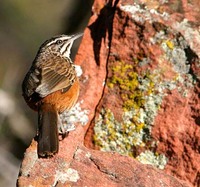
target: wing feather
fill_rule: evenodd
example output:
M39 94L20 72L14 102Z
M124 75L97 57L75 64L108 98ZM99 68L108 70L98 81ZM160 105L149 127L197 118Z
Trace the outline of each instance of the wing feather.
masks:
M33 90L38 93L41 97L44 97L56 91L64 89L69 89L76 78L75 69L73 65L71 63L70 59L68 60L59 56L53 56L55 57L51 58L46 62L39 64L41 65L39 73L37 71L37 74L33 72L32 73L32 79L28 79L28 83L31 87L32 84L32 90ZM34 79L38 79L40 80L37 85Z

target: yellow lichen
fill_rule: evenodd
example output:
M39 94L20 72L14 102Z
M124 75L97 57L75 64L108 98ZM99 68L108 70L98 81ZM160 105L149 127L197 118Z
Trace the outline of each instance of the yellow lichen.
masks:
M169 49L173 50L174 48L174 43L172 41L168 40L166 41L165 42Z
M108 87L112 89L113 89L116 84L120 89L120 95L123 101L123 106L122 106L125 111L135 108L140 108L143 102L142 97L142 93L137 89L139 85L138 76L137 71L136 73L134 65L125 63L126 62L118 61L115 66L112 67L112 71L113 75L110 79L108 83Z
M150 100L154 98L156 91L155 87L157 83L156 81L158 75L149 71L144 72L143 75L138 75L136 68L137 64L133 63L129 64L122 61L116 61L112 67L111 65L112 74L108 79L107 84L108 88L113 90L113 94L114 93L118 94L121 98L122 102L122 106L124 113L120 122L116 120L113 113L110 109L105 108L104 107L100 113L100 118L95 121L95 125L94 130L95 131L94 140L95 144L99 146L101 150L108 151L115 151L129 156L134 157L133 148L135 146L145 146L148 139L148 133L151 126L150 122L149 115L153 113L154 115L154 110L157 110L156 98L155 103ZM145 109L147 101L151 106Z

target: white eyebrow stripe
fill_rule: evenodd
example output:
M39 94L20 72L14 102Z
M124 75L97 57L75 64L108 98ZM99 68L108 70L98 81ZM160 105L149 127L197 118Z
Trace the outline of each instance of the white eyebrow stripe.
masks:
M47 46L49 46L57 41L58 40L53 40L53 41L47 44Z
M57 41L58 40L55 40L51 41L51 42L46 45L49 46Z
M46 45L49 46L56 42L58 40L66 40L72 37L68 36L63 36L58 38L57 38L52 41Z

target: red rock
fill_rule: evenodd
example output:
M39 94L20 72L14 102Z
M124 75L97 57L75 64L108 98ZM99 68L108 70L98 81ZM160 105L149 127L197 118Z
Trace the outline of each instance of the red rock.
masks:
M158 187L162 186L185 187L189 186L188 184L173 177L148 165L143 165L138 162L130 157L122 156L116 153L109 153L91 150L88 149L81 145L77 146L71 158L68 158L70 154L66 156L60 154L60 153L53 158L49 159L38 159L36 151L36 144L33 140L32 145L33 146L28 149L24 160L21 168L21 172L20 176L18 180L18 186L50 186L54 185L59 186L98 186L96 187L107 186L111 187L120 186L145 186L152 187L150 186ZM64 143L69 145L70 143L65 141ZM71 148L70 145L68 148L69 152Z
M80 79L81 85L81 90L79 101L83 100L81 108L89 111L87 125L77 124L76 130L71 132L60 144L60 152L51 159L38 159L36 149L37 144L34 140L26 152L20 171L18 182L18 186L50 186L54 185L61 186L155 186L198 186L200 182L200 157L199 153L200 147L200 124L199 115L200 109L199 90L199 74L200 36L197 24L192 24L185 19L198 24L199 16L198 1L192 0L189 7L184 1L178 1L170 0L165 2L140 0L137 4L130 0L110 1L106 4L101 0L95 0L93 7L93 14L85 31L83 39L75 61L83 70L83 74ZM123 156L117 153L104 152L91 149L105 149L113 139L118 141L116 148L123 147L127 142L127 153L136 157L146 150L165 155L168 161L164 171L140 163L131 157ZM137 132L146 132L148 139L141 143L136 144L126 141L121 143L119 138L115 139L117 128L122 126L121 131L126 130L129 120ZM104 116L99 128L103 127L107 130L109 126L117 124L102 140L94 130L97 125L100 116ZM127 123L123 117L125 109L132 112L137 110L137 115L132 115ZM124 137L123 132L120 136L124 140L128 140ZM95 145L93 137L95 132L96 138ZM123 151L117 148L118 152ZM133 132L129 129L128 133Z

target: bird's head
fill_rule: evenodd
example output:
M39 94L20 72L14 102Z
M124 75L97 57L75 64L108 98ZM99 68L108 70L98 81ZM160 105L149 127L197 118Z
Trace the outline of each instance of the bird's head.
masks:
M40 48L39 53L47 51L51 53L60 55L67 58L70 58L71 48L73 44L74 40L75 40L82 36L84 34L80 33L79 34L69 35L61 35L53 37L50 39L46 41L42 44Z

